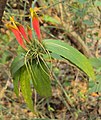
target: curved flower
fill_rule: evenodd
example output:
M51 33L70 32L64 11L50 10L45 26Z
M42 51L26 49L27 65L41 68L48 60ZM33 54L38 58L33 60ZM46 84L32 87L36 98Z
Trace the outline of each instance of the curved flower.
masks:
M13 32L18 42L21 46L23 48L26 50L27 50L27 49L23 40L20 33L18 28L17 27L12 25L8 23L6 26Z
M32 31L30 27L28 25L27 28L28 35L30 39L31 41L32 39Z
M24 28L23 25L22 25L14 20L14 17L10 17L10 19L11 23L9 23L6 25L14 34L17 40L21 47L25 49L26 50L28 50L25 44L26 43L30 43L31 41L29 40L32 40L32 31L30 27L27 27L27 33L26 33ZM33 11L35 10L31 8L30 10L32 19L32 24L35 32L39 41L40 43L41 41L41 36L39 22L38 17L35 11ZM25 40L27 41L24 41Z
M41 35L39 22L38 17L36 13L33 8L30 8L31 15L32 19L32 24L34 29L39 41L41 42Z
M29 40L24 28L20 23L17 22L15 23L21 34L28 43L30 43L30 40Z

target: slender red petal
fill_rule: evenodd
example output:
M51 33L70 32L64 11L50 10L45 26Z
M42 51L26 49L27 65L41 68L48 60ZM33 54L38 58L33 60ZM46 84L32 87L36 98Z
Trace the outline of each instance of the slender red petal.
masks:
M34 16L32 19L33 27L37 36L40 42L41 38L40 27L38 18L36 17L38 16Z
M34 29L39 41L41 42L41 35L39 22L38 17L34 9L32 8L30 8L31 15L32 19L32 24Z
M23 48L26 50L27 50L27 49L22 38L20 33L18 33L20 32L15 29L11 29L11 30L14 34L18 42L21 46Z
M28 43L31 41L28 39L28 38L24 28L21 24L17 23L16 24L21 34Z
M32 31L30 27L28 26L27 25L27 30L29 38L32 40Z
M7 25L7 26L14 34L17 40L21 47L25 49L26 51L27 49L24 42L18 29L13 26L10 24Z

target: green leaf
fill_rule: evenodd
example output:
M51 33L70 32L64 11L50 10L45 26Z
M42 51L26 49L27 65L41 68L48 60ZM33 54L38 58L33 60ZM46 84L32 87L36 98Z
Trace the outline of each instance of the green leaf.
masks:
M43 61L41 61L37 63L36 60L34 60L32 65L32 69L33 73L32 78L33 84L37 92L40 96L48 97L51 96L52 92L51 94L51 85L50 81L49 72L46 66Z
M53 53L50 54L52 57L53 58L60 60L66 60L64 58L57 54Z
M101 68L101 58L97 58L93 57L95 58L90 58L89 61L91 62L92 66L93 66L97 69Z
M18 70L15 74L13 78L14 91L15 92L18 97L19 95L19 86L18 85L20 77L20 70Z
M98 80L94 81L90 81L89 84L89 92L88 90L89 93L96 92L101 92L101 75L98 75L96 79Z
M34 110L32 98L32 92L30 84L30 76L25 66L24 65L21 69L21 73L19 74L21 74L20 79L20 86L22 94L30 110L34 112Z
M59 21L58 21L54 18L48 15L44 15L43 18L46 22L50 22L54 24L59 24Z
M10 54L9 50L5 50L5 51L2 50L0 52L1 57L0 58L0 63L3 63L4 64L12 58L10 58L11 52ZM1 47L3 46L0 46L1 49L3 49Z
M96 5L94 6L99 6L100 8L101 4L101 1L100 0L96 0L94 4Z
M24 56L20 55L16 57L13 61L11 65L11 73L13 77L14 75L24 64Z
M43 40L43 43L47 50L52 51L50 52L55 53L59 55L68 60L74 64L82 70L90 77L93 79L95 79L95 77L93 69L89 61L84 55L74 48L66 43L59 40L48 39L44 39L46 40Z
M75 10L78 12L76 12L76 16L84 18L83 17L85 16L86 12L86 10L85 9L81 10L77 9L79 10ZM76 19L77 19L77 18L76 17Z
M87 0L76 0L81 4L83 4L87 2Z
M89 20L83 20L83 23L90 26L94 25L94 22L93 22Z

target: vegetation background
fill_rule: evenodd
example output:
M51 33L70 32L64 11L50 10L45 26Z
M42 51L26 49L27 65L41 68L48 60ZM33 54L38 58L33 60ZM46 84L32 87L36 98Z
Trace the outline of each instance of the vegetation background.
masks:
M2 22L0 17L1 26L0 24L0 92L0 120L34 120L36 117L39 120L43 119L48 120L48 119L71 120L100 120L101 118L101 72L100 74L101 66L101 1L99 0L40 0L36 0L35 7L39 16L42 35L43 38L51 38L60 39L66 42L71 45L77 49L87 57L93 66L96 74L96 82L93 81L89 82L87 76L76 67L72 65L63 61L54 61L53 67L53 71L54 71L59 81L59 84L54 80L51 81L52 87L52 97L48 99L43 98L33 92L33 96L32 96L36 110L39 112L38 116L34 115L27 107L21 95L18 99L13 90L14 86L13 87L10 71L10 67L11 63L14 58L19 53L19 49L18 44L14 36L5 26L6 23L8 23L10 16L14 16L17 21L21 23L25 26L30 24L29 12L29 8L30 8L33 1L31 0L4 0L2 4L0 4L2 8L0 13L2 17ZM4 14L2 14L4 6L5 6ZM40 8L40 10L37 9ZM6 7L5 5L6 2Z

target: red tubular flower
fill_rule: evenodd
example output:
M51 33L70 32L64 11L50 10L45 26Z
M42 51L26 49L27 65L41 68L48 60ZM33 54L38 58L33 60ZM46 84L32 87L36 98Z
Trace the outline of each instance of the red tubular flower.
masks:
M5 25L13 32L17 40L20 45L20 46L26 50L27 50L27 49L23 40L20 33L18 28L10 24Z
M41 35L39 22L38 17L34 10L34 9L31 8L30 10L32 19L32 24L34 29L39 41L41 42Z
M32 39L32 31L30 27L28 25L27 28L28 35L30 39L31 41Z
M30 40L28 38L24 28L20 23L16 22L15 23L21 34L28 43L30 43Z
M29 26L28 28L27 26L28 37L27 35L24 28L20 23L16 22L15 23L14 17L11 17L10 19L11 23L8 23L7 26L14 34L17 40L21 47L25 49L26 50L28 50L24 42L23 37L28 43L32 42L29 40L32 40L32 31ZM39 41L40 43L41 41L41 36L39 22L38 17L35 11L33 11L35 10L31 8L30 10L32 19L32 25L34 29L36 34Z
M37 17L33 17L32 19L33 27L39 40L41 39L40 29L39 26L39 22Z

